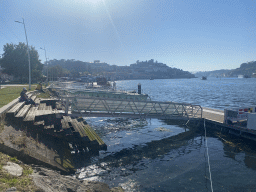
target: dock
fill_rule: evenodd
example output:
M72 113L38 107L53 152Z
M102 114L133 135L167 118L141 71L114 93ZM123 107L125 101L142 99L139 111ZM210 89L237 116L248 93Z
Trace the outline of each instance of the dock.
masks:
M207 122L205 123L211 124L211 128L213 128L218 129L227 133L231 134L248 139L256 141L256 130L251 128L247 126L247 122L248 118L245 118L241 120L243 121L239 121L239 119L234 123L231 122L226 119L228 119L227 116L228 116L227 111L225 115L225 110L212 109L208 108L203 108L202 114L202 118ZM238 109L238 110L237 114L241 114L248 115L248 113L240 112L242 111ZM254 113L256 109L255 107L254 111Z
M229 120L235 113L239 117L245 117L248 112L241 109L237 109L238 111L233 112L225 113L225 110L213 109L185 103L167 102L163 102L147 100L138 100L134 97L133 99L105 98L106 97L90 97L78 95L71 95L67 96L62 94L61 99L65 108L65 112L71 116L74 117L80 116L85 117L113 117L136 118L144 119L147 118L155 118L167 120L200 121L204 120L208 124L214 125L213 127L219 128L231 134L235 135L256 141L256 129L248 128L246 123L247 119L237 119L234 123ZM250 112L256 112L256 108Z
M218 123L223 123L224 121L224 110L220 110L208 108L204 108L203 106L202 111L202 118L207 120L210 121Z

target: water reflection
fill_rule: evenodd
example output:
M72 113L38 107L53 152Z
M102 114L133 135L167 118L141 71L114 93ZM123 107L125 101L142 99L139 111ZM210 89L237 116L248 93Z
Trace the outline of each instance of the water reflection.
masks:
M99 156L94 157L82 162L84 167L79 170L79 179L93 180L106 182L112 187L120 185L128 191L207 191L210 187L208 167L205 144L204 132L198 132L187 129L185 132L185 126L170 125L163 121L157 120L149 120L140 122L137 120L125 120L105 119L101 119L92 125L98 132L102 134L104 141L110 145L107 152L100 152ZM234 191L239 188L245 191L250 191L256 186L250 185L250 189L241 188L241 182L245 186L256 182L255 177L245 178L250 174L256 177L256 152L254 148L255 142L250 141L227 135L207 129L207 135L212 174L215 191ZM232 189L232 185L237 186ZM103 126L105 128L102 133Z
M251 140L246 139L237 137L235 136L226 134L224 135L219 132L215 133L222 141L223 143L223 149L225 156L231 158L236 161L238 160L238 156L241 154L243 154L243 160L246 166L246 167L251 169L256 170L256 152L255 145L256 147L256 142Z
M192 131L187 131L171 137L160 140L148 142L143 145L136 145L135 144L133 148L124 149L112 155L110 155L100 160L100 162L108 162L110 167L111 166L117 167L122 166L124 166L129 164L138 162L143 159L152 159L165 157L163 156L168 153L173 149L179 148L182 146L187 145L189 140L194 138L195 133ZM180 151L179 150L179 155L183 155L185 154L185 149ZM191 151L187 151L186 153L188 153Z

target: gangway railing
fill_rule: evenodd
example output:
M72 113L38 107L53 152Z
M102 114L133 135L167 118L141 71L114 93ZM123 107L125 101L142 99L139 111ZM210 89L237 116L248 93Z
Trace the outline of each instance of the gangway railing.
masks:
M62 99L66 104L66 106L71 105L71 112L73 115L84 116L90 116L113 117L121 117L144 118L149 118L172 119L183 119L202 118L202 107L199 105L194 105L185 103L165 102L154 101L142 100L130 100L107 98L93 97L71 96L63 96ZM69 109L67 106L65 109Z

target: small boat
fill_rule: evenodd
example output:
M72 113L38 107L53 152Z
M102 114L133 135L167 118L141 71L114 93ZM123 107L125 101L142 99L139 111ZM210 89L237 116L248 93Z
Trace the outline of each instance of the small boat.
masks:
M151 77L150 80L154 80L155 79Z
M248 75L238 75L238 78L250 78L250 76Z
M202 76L201 79L202 80L207 80L207 77L206 76Z

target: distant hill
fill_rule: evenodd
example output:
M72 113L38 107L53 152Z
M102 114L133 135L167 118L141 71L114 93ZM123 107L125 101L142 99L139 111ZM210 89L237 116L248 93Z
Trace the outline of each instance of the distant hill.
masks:
M88 74L91 74L95 76L102 76L108 79L120 80L129 79L166 79L189 78L195 78L194 74L191 74L190 72L175 68L172 68L163 63L158 62L151 59L152 60L141 61L137 60L136 63L130 64L130 66L124 66L110 65L106 63L101 63L100 60L96 60L93 62L89 62L77 61L73 59L71 60L63 60L65 59L58 60L54 59L49 61L48 62L49 67L59 66L67 71L74 76L80 76Z
M239 68L234 69L230 70L225 69L212 71L199 72L195 73L195 76L198 77L206 76L209 77L237 77L238 75L242 75L246 76L251 77L256 73L256 61L250 61L252 62L242 63Z
M250 77L253 76L253 73L256 73L256 61L252 61L247 63L243 63L239 66L241 67L233 70L232 70L229 72L227 74L228 77L235 77L239 75L242 75Z
M195 76L198 77L206 76L209 77L225 77L227 73L228 73L232 70L222 69L221 70L209 71L203 71L195 73Z

